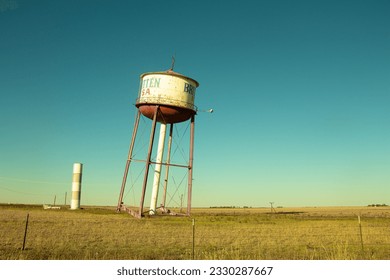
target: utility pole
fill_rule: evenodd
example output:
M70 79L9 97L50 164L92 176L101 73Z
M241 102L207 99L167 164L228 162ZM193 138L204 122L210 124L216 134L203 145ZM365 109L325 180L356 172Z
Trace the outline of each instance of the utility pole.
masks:
M269 202L271 206L270 209L271 207L271 213L276 213L276 211L273 206L274 202Z

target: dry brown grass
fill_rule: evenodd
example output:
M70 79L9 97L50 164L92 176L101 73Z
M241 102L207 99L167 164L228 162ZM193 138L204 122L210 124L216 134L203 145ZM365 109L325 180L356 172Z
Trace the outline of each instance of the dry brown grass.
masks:
M0 208L0 259L192 259L192 218L196 220L195 233L195 259L284 259L288 260L321 259L390 259L390 207L375 208L365 207L288 208L275 209L279 212L271 214L269 209L240 208L230 209L193 209L193 216L181 218L168 216L138 220L125 213L116 214L114 208L88 208L78 211L62 210L44 210L40 207L2 206ZM27 237L26 250L21 250L27 213L31 213ZM357 215L361 215L363 238L363 251L361 245Z

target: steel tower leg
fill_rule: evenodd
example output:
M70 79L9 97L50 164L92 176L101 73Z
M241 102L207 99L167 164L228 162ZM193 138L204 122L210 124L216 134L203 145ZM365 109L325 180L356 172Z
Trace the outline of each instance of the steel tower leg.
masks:
M195 116L192 116L191 120L190 135L190 144L189 159L189 163L188 167L189 171L188 178L188 187L187 216L190 216L191 209L192 191L192 186L193 166L193 162L194 142L194 130Z
M138 109L138 111L134 126L132 137L130 145L129 150L128 156L124 173L122 184L118 201L117 210L117 212L120 212L122 203L123 201L123 197L128 173L131 160L134 146L135 141L139 123L140 117L141 112Z
M157 120L157 116L159 112L159 105L156 105L156 108L153 119L151 131L149 143L148 153L146 161L146 165L144 177L142 192L140 203L139 212L139 218L143 216L143 208L145 197L147 182L149 170L152 151L154 138Z

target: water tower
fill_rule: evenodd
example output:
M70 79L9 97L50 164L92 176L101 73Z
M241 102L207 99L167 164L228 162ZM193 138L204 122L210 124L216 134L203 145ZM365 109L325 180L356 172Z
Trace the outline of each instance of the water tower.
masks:
M188 168L188 174L187 207L186 215L190 216L192 193L192 173L194 141L194 131L195 117L197 110L194 104L195 94L196 89L200 84L195 80L173 71L173 66L170 70L161 72L153 72L145 73L140 76L140 84L138 96L136 101L137 113L124 174L118 201L117 212L123 210L138 218L142 218L145 214L154 215L157 213L157 209L161 209L162 213L173 213L166 209L166 193L167 187L165 183L164 187L163 197L161 205L157 208L157 204L162 166L165 166L165 182L167 182L169 167ZM138 211L125 206L123 202L123 197L130 165L133 159L133 149L139 125L141 114L152 121L152 125L149 140L148 152L145 161L145 168L139 207ZM183 122L190 121L190 131L188 165L172 164L170 159L173 129L174 124ZM149 166L154 164L154 178L149 210L144 213L144 204L149 173ZM155 162L151 158L157 123L160 124L160 130ZM165 142L167 127L169 124L169 136L167 145ZM164 163L163 158L165 146L167 146L167 154Z

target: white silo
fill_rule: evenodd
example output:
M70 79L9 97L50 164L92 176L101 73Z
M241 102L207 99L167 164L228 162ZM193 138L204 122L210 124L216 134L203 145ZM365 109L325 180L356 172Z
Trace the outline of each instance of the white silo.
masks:
M82 174L82 167L83 167L82 163L74 163L73 168L72 188L71 206L70 209L73 210L80 209L81 190Z
M120 193L118 203L117 211L120 211L123 206L123 195L135 140L138 128L139 120L141 114L152 120L152 129L150 137L148 153L146 161L146 166L140 202L139 213L130 212L135 216L140 218L143 214L143 207L149 169L150 164L155 164L155 169L153 186L149 211L150 216L155 214L156 210L162 163L165 143L166 129L166 125L170 124L170 133L168 149L170 149L172 138L172 128L174 124L186 121L191 119L189 162L187 166L180 166L188 169L188 187L187 210L187 215L190 215L192 188L192 176L194 125L197 110L194 104L196 88L200 85L196 80L170 70L163 72L153 72L145 73L140 76L140 85L138 95L135 106L138 108L138 113L134 128ZM159 143L157 149L156 161L151 163L151 151L153 144L155 133L156 123L160 123ZM170 165L169 156L166 165L168 170ZM166 204L164 200L162 204Z

